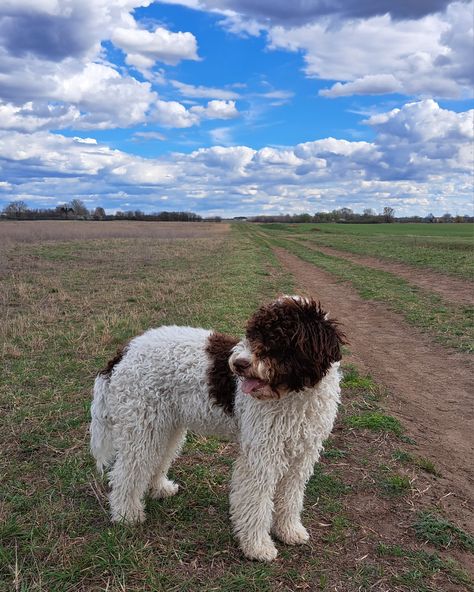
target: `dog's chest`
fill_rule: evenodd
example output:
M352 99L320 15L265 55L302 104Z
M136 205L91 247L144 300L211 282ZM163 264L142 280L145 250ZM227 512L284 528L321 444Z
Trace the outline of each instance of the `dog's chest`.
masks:
M271 449L276 454L282 455L289 462L296 457L313 453L321 449L323 441L328 437L332 429L337 412L338 400L338 389L322 389L318 388L317 391L291 394L286 398L273 402L244 399L241 408L241 444L244 449L259 448Z

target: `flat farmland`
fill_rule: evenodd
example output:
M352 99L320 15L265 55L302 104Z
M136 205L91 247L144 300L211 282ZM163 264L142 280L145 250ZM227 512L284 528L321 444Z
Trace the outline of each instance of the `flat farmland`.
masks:
M167 222L113 221L46 221L0 221L0 240L2 245L55 241L87 240L117 238L146 238L169 239L204 237L228 231L228 224L208 223L197 222L193 223Z
M425 225L416 225L417 235L373 227L340 232L331 225L275 225L64 221L48 223L1 223L0 318L3 375L0 387L1 427L0 590L37 591L225 591L364 590L409 592L472 590L473 538L472 468L467 460L472 452L472 391L468 383L472 362L472 303L449 295L449 282L459 290L473 288L469 280L469 227L455 224L456 236L429 235ZM310 544L295 548L278 544L280 555L272 565L245 561L232 536L228 514L228 487L235 445L190 435L185 450L171 472L182 488L175 498L148 502L148 520L136 528L110 524L107 513L107 484L96 473L87 449L90 396L94 376L122 342L154 325L181 324L207 327L237 335L243 334L246 319L261 302L291 291L315 296L343 323L350 342L345 354L343 396L338 422L308 487L303 520L311 534ZM399 274L414 269L424 278L444 278L448 292L439 292ZM415 238L423 254L429 241L468 247L437 248L425 259L413 252ZM437 252L449 250L462 269L455 273ZM349 257L375 258L363 262Z

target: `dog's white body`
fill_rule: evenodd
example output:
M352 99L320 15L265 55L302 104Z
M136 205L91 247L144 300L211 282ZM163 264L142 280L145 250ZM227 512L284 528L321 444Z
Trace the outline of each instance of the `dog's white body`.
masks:
M111 505L112 519L136 522L145 520L143 498L147 491L154 497L163 497L175 494L178 486L167 478L168 469L180 450L188 430L199 434L220 436L237 441L241 450L234 466L230 494L231 520L243 551L248 557L263 560L272 560L277 554L270 532L286 543L293 544L305 542L309 535L299 520L303 504L304 488L334 423L339 399L339 362L335 362L316 386L272 400L260 400L243 392L238 380L236 385L233 414L228 413L210 397L208 378L209 357L206 348L211 332L201 329L171 326L150 330L130 342L125 354L108 377L100 374L96 378L92 408L91 449L100 471L110 465ZM250 354L244 339L234 349L237 355Z

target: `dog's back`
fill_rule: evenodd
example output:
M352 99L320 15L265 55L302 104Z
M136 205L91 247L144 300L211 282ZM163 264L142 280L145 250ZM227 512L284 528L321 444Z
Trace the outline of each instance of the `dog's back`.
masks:
M113 432L120 433L120 426L124 427L129 418L146 417L155 417L155 426L165 429L171 415L174 423L203 434L210 434L232 437L236 430L235 421L210 398L208 387L210 361L207 350L211 332L205 329L173 326L165 326L151 329L134 339L116 355L96 377L93 394L91 430L91 451L101 472L112 462L119 446Z

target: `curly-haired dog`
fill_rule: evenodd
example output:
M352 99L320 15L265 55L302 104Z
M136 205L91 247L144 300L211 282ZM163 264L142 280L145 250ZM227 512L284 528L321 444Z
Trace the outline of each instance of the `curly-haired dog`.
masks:
M340 394L338 369L344 337L335 321L329 320L316 301L296 296L284 296L258 310L247 324L246 337L241 340L202 329L175 326L152 329L131 341L96 378L92 408L91 449L100 471L113 463L109 476L111 513L114 521L140 522L145 518L143 498L148 491L155 499L177 493L178 486L167 478L168 469L179 452L188 429L200 434L222 436L236 440L241 448L234 466L230 494L231 519L241 547L247 557L262 560L273 560L278 553L269 533L287 544L307 542L308 534L300 520L305 486L335 419Z

